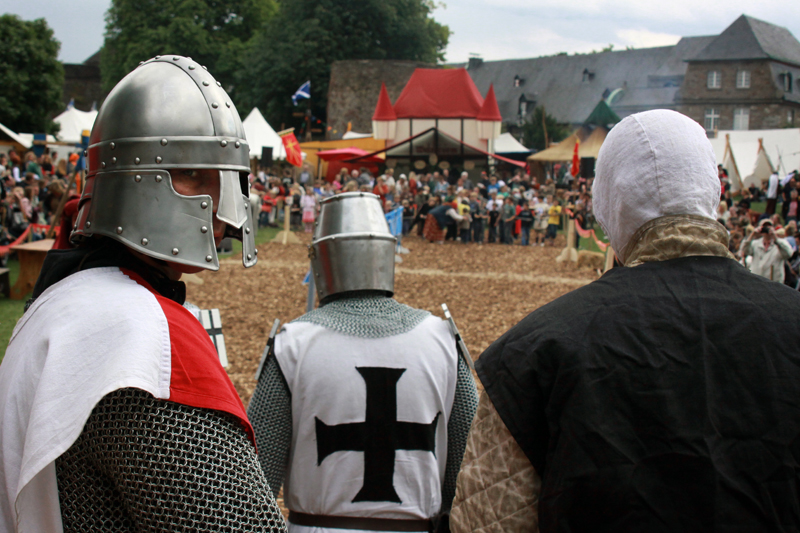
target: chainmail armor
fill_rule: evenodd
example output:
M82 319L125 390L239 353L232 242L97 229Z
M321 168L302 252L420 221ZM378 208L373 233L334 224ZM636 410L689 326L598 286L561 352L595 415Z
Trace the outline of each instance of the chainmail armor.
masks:
M292 440L292 422L291 395L275 355L270 354L265 364L253 395L247 409L247 415L254 429L259 452L258 458L269 485L277 494L284 481Z
M449 511L455 496L457 478L466 448L469 431L478 406L478 395L472 373L463 357L458 356L458 370L453 407L448 422L448 452L442 494L442 511Z
M397 335L410 331L431 314L427 311L416 309L400 303L393 299L385 296L365 296L352 298L344 298L330 302L323 306L309 312L293 321L312 323L344 334L361 338L380 338Z
M291 447L292 433L291 395L276 358L269 356L248 407L247 414L254 428L259 452L259 460L270 485L277 492L283 483ZM402 304L384 296L335 300L299 318L293 322L310 322L342 333L364 338L380 338L408 332L431 314L426 311L418 310ZM478 397L472 373L463 358L459 356L457 380L453 406L448 422L448 451L442 497L442 511L449 511L456 491L456 482L465 450L469 432L478 404Z
M156 399L147 392L131 388L118 390L104 397L95 407L78 439L55 463L64 532L208 532L229 531L286 532L286 527L278 507L258 465L254 450L237 419L227 414Z

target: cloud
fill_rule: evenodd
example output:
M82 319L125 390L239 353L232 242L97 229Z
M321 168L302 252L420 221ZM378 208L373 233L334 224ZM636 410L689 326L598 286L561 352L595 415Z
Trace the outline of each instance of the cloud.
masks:
M667 33L659 33L644 29L620 29L615 32L617 37L621 40L622 46L631 46L635 48L644 48L662 46L674 45L680 40L681 36Z

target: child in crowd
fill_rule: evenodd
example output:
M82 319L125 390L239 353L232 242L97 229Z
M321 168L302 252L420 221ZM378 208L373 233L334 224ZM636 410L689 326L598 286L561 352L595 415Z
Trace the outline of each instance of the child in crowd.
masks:
M548 209L548 225L545 240L549 240L551 246L554 246L562 211L560 201L556 200L550 195L547 202L551 205Z
M415 215L415 210L410 204L409 200L403 199L401 204L403 208L402 221L402 233L404 236L409 234Z
M540 246L544 246L545 236L545 232L548 226L548 216L547 214L549 206L543 199L536 199L534 203L534 227L533 225L535 242Z
M532 208L532 204L524 201L522 202L521 209L517 215L518 220L521 222L520 229L520 245L525 246L529 245L530 233L534 220L534 216Z
M469 243L470 239L470 226L471 222L470 211L470 207L466 199L462 199L459 203L458 208L458 214L465 218L458 222L459 235L462 243L465 244Z
M482 245L484 241L484 224L487 217L487 213L479 194L474 192L470 194L470 213L472 217L471 228L471 241Z

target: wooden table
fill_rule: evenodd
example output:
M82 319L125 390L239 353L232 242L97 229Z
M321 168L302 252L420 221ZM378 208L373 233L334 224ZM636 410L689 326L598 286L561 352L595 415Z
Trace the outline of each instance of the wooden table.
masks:
M40 272L47 253L52 248L55 241L54 239L45 239L14 246L10 249L16 252L19 260L20 267L19 272L19 276L15 284L11 289L10 299L20 300L24 299L26 295L32 291Z

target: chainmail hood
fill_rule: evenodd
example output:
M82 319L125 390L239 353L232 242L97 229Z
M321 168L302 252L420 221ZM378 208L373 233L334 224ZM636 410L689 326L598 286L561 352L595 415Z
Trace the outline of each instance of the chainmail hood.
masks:
M391 298L376 295L374 296L360 296L335 300L298 318L292 322L301 322L312 323L344 334L362 338L382 338L401 334L410 331L431 314L427 311L421 310L402 304Z

